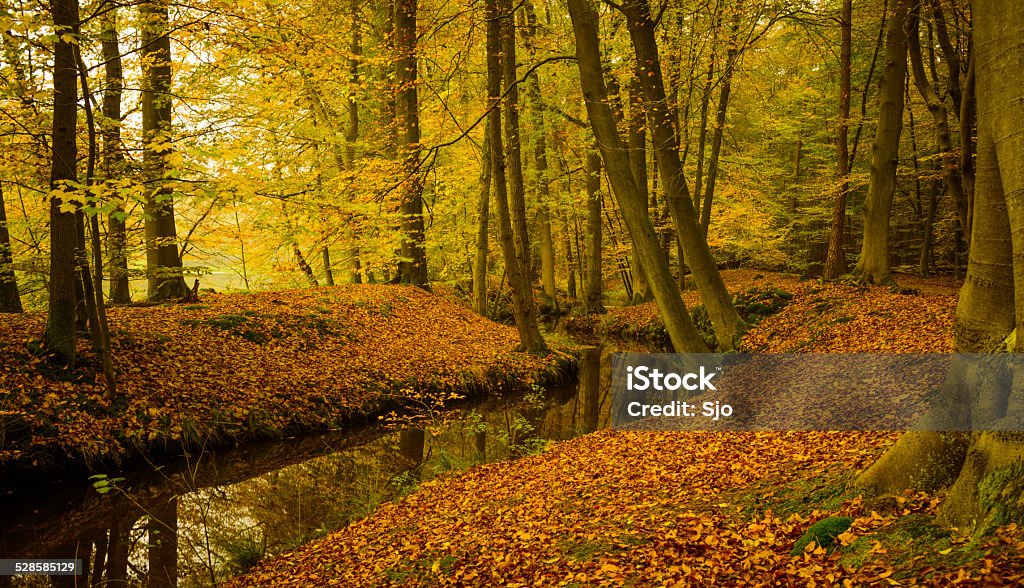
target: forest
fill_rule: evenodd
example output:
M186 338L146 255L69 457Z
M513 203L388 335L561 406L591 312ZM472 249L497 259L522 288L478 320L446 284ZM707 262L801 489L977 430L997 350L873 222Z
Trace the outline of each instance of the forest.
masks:
M75 586L1011 586L1024 584L1024 369L1016 332L1024 321L1024 2L1000 0L0 0L0 587ZM734 421L695 426L684 419L623 421L625 361L701 361L699 400L743 402ZM711 358L724 364L722 395L707 392ZM804 381L778 366L803 366Z

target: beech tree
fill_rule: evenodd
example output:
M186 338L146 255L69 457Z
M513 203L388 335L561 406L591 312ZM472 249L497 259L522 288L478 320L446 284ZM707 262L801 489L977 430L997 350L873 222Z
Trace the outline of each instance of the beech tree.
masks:
M122 118L121 103L124 83L121 53L118 32L118 8L111 5L103 16L103 29L101 33L101 43L105 77L102 105L101 129L103 141L103 157L102 172L108 182L121 179L126 172L127 164L122 146L121 131ZM126 212L119 198L114 209L108 216L108 232L107 241L109 272L109 297L113 303L126 303L131 302L127 261Z
M394 29L396 60L396 119L400 156L403 163L403 177L400 208L403 234L398 278L400 282L424 286L428 284L427 261L424 242L423 187L419 169L420 140L419 111L417 80L417 0L396 0L394 6Z
M907 38L906 29L908 14L907 0L896 0L887 25L885 45L884 63L880 79L878 99L879 107L878 121L872 154L870 181L863 208L864 234L860 256L854 272L863 282L871 284L891 283L889 251L889 224L896 185L900 138L903 126L904 97L907 69Z
M0 183L0 312L8 312L17 313L23 311L13 264L10 236L7 224L6 208L3 196L3 187Z
M142 94L142 118L145 149L143 158L147 187L145 206L145 234L149 300L158 301L184 297L187 290L183 276L178 246L174 210L173 189L167 181L168 159L172 152L171 43L169 33L169 0L145 0L139 7L142 22L140 55L144 63L144 74Z
M975 68L977 100L978 139L973 230L967 278L962 286L956 313L955 346L958 353L1024 352L1019 334L1024 320L1024 178L1019 172L1019 162L1024 160L1024 111L1021 107L1024 93L1017 79L1024 54L1024 5L993 0L975 0L974 7ZM878 492L899 492L906 488L933 490L949 487L942 509L944 521L962 528L980 528L991 523L996 510L1002 507L1000 500L981 500L978 489L984 484L989 497L1018 497L1024 485L1019 464L1024 454L1024 438L1020 433L1004 431L977 431L969 433L909 432L857 480L860 485ZM982 384L983 373L958 371L956 361L944 385L945 393L978 411L984 406L997 407L989 419L1013 418L1020 413L1020 373L1004 379L1002 385Z
M839 73L840 79L839 108L836 136L837 154L836 174L837 190L834 203L827 256L823 275L827 279L834 279L847 272L847 264L844 246L845 236L847 197L849 190L850 157L849 148L849 131L851 107L852 29L852 19L853 15L852 0L843 0L840 22L841 35Z
M54 96L49 206L50 216L50 253L48 309L45 340L47 349L58 363L72 368L75 362L76 318L77 299L76 292L76 251L78 244L78 220L79 208L74 198L74 186L77 181L77 152L78 67L74 52L79 22L79 8L77 0L54 0L51 4L51 14L58 37L54 44L53 88Z
M668 105L661 72L661 66L650 8L647 0L628 0L622 5L636 54L640 83L645 95L648 118L652 132L659 170L678 238L702 295L702 299L713 325L720 350L733 349L747 327L734 309L731 295L726 288L707 243L705 233L700 230L679 155L679 145L672 121L679 118ZM709 179L708 189L713 191L713 182ZM710 202L706 201L704 207L710 207ZM728 101L728 94L724 94L724 100Z
M498 227L498 234L509 284L511 288L513 313L523 348L532 353L543 354L548 350L539 329L528 271L529 266L524 251L525 243L516 244L512 215L509 197L511 183L507 177L507 167L513 160L505 160L505 139L502 133L503 122L502 115L515 109L508 106L501 108L502 98L502 80L509 80L508 67L503 61L515 55L506 53L508 35L512 34L512 20L514 16L506 3L501 10L500 0L487 0L486 7L487 31L487 83L489 112L487 118L487 124L491 161L491 181L493 185ZM511 137L515 134L507 131L506 135ZM520 204L523 195L519 192ZM505 99L511 99L510 92Z
M694 326L670 271L667 258L661 247L647 212L647 203L637 188L629 163L629 158L618 132L614 115L608 102L608 93L601 64L597 14L589 0L569 0L568 5L576 42L576 59L588 114L610 182L631 238L636 245L639 262L646 275L673 345L677 351L706 352L708 348Z

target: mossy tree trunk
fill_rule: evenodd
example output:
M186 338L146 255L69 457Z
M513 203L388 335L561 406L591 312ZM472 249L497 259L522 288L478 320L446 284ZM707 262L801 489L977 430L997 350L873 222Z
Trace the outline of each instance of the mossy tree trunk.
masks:
M1024 60L1024 4L987 0L976 0L974 11L978 121L978 139L973 231L970 247L968 274L958 302L955 335L957 352L988 352L1005 343L1006 351L1022 352L1018 337L1006 335L1018 333L1024 318L1024 174L1019 166L1024 157L1024 89L1020 65ZM860 485L881 492L898 492L905 488L935 489L950 486L941 512L946 522L958 527L981 529L992 523L1023 522L1019 494L1024 485L1024 437L1020 433L990 432L964 433L907 433L877 462L859 477ZM997 406L989 417L1020 420L1024 374L1016 373L1002 386L980 386L977 373L959 370L956 363L946 379L946 392L980 409ZM986 397L977 393L987 388Z

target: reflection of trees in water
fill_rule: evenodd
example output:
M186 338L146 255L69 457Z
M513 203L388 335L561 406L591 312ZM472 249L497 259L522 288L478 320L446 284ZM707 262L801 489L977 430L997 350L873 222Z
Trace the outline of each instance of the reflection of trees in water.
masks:
M211 586L250 568L261 559L279 554L372 513L381 503L398 498L424 480L482 462L510 459L541 450L547 439L567 439L608 423L610 347L603 347L585 355L580 386L535 391L521 398L435 414L413 427L390 433L379 429L316 439L301 438L213 455L138 475L102 497L93 490L67 498L67 504L31 521L24 517L5 520L8 545L3 545L3 557L82 557L90 583L99 585L148 586ZM46 578L0 578L0 586L51 586ZM52 578L53 586L73 585L74 577Z

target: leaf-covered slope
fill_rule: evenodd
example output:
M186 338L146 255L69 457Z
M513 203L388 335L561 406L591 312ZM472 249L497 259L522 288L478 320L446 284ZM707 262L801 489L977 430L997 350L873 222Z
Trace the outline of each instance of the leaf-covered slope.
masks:
M514 329L485 320L467 309L414 287L362 285L239 295L205 295L200 304L110 308L109 314L120 398L112 408L102 400L102 379L85 342L79 350L85 357L69 382L58 379L30 349L43 331L45 317L37 314L3 316L0 338L0 462L62 456L74 458L119 457L140 446L201 442L210 438L267 436L290 430L324 428L383 406L383 394L399 398L430 390L460 391L470 386L513 382L524 384L551 376L566 357L558 355L540 358L512 352L519 340Z
M229 586L629 586L984 585L1017 585L1024 576L1024 535L1011 525L975 542L934 529L936 499L922 494L899 497L889 506L863 500L849 483L856 472L873 462L898 435L889 433L745 433L604 431L552 445L543 454L510 462L479 466L459 475L428 481L402 501L383 505L370 517L287 554L260 564L251 574L234 579ZM793 303L752 329L743 347L760 351L949 351L955 298L951 289L921 289L921 295L809 282L793 286ZM834 514L855 519L849 529L836 539L842 547L831 552L810 547L800 556L790 552L811 524Z

